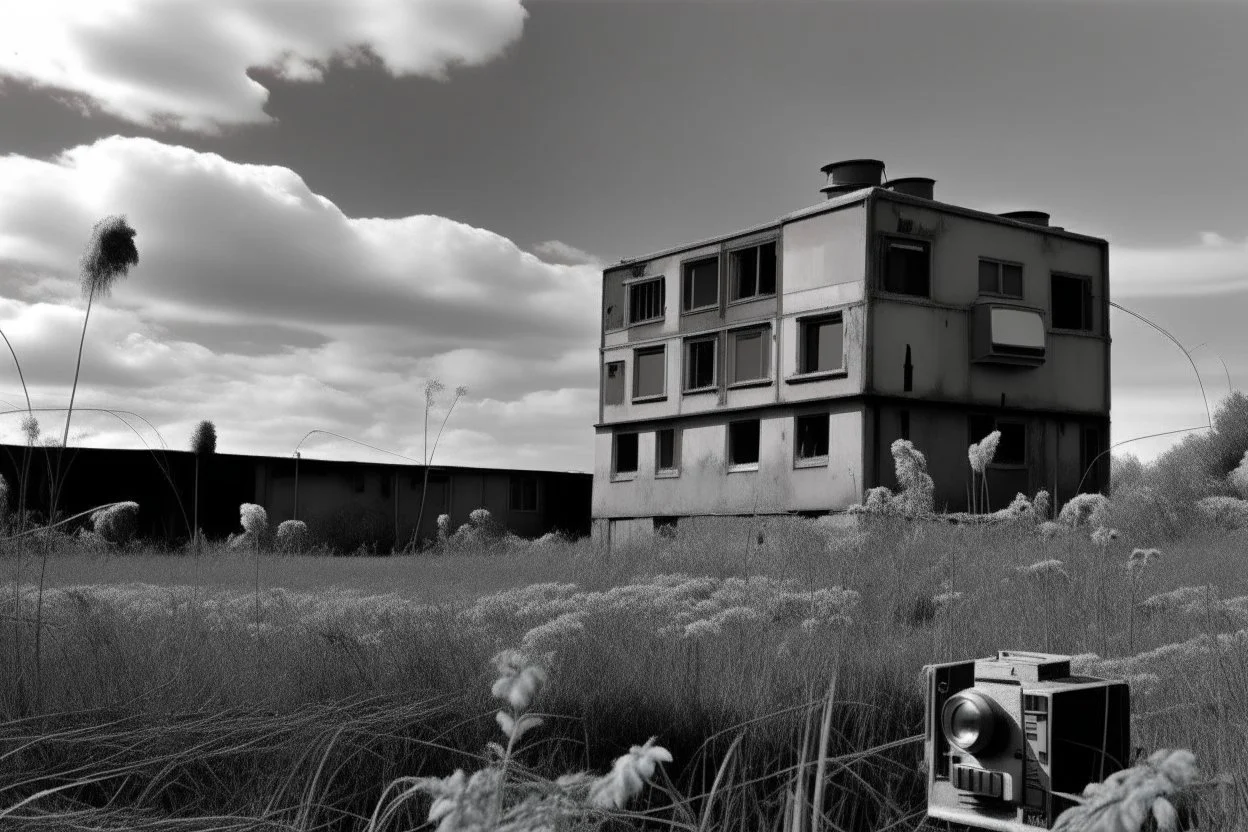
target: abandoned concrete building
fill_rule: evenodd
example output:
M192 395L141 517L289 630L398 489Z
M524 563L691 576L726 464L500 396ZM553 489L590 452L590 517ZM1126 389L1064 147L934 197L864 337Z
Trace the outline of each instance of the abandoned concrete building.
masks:
M898 438L910 439L926 456L938 510L965 510L971 490L967 447L995 429L1003 434L987 478L990 508L1004 507L1016 493L1048 489L1058 507L1078 491L1098 491L1106 480L1110 403L1108 243L1049 224L1049 215L1038 210L993 214L935 201L933 179L910 177L883 182L883 162L857 158L826 165L825 202L758 227L624 261L603 270L600 402L593 493L593 537L610 545L692 517L834 513L862 500L866 489L880 485L897 488L889 446Z

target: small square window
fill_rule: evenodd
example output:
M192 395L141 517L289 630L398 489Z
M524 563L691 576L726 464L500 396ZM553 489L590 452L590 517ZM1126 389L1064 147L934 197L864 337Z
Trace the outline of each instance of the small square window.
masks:
M728 460L730 466L757 466L759 459L760 420L752 420L731 422L728 426Z
M798 461L821 459L826 459L829 452L829 439L830 417L826 412L795 417L795 431L796 457Z
M684 390L689 391L702 390L714 388L716 384L716 372L718 336L686 340Z
M683 297L682 310L687 312L702 309L712 308L718 305L719 271L719 257L710 257L687 263L683 267Z
M533 512L537 511L537 496L538 486L536 477L527 475L517 475L511 477L510 482L509 509L512 511Z
M638 433L620 433L615 435L615 439L613 473L618 474L625 474L636 473L638 469Z
M774 295L776 288L777 257L775 241L731 252L729 261L733 300L739 300Z
M844 329L842 315L838 315L799 321L799 373L823 372L843 369L844 357Z
M1052 328L1085 331L1093 330L1092 315L1091 281L1088 277L1054 274L1051 277Z
M628 285L629 305L629 326L662 319L665 311L665 284L662 276L634 283Z
M1019 298L1023 298L1022 266L1018 264L1005 263L988 259L979 259L979 291L984 293Z
M633 400L665 396L665 347L660 346L656 348L637 349L634 354Z
M770 327L731 332L731 383L738 383L770 379Z
M677 433L674 428L656 430L656 471L665 472L677 471L679 465L679 459Z
M624 362L619 361L606 362L605 368L604 389L604 404L609 405L620 405L624 403L625 391Z
M924 297L930 296L930 268L929 243L920 241L885 239L883 245L882 268L884 292Z

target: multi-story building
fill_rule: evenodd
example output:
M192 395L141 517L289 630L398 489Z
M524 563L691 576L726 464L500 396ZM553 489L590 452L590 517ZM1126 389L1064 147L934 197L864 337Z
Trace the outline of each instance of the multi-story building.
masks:
M879 485L897 488L889 446L898 438L910 439L927 457L938 510L965 510L972 486L967 447L995 429L1002 432L995 460L987 472L990 509L1005 506L1016 493L1049 489L1057 507L1079 491L1098 491L1106 479L1111 397L1107 241L1049 225L1049 215L1034 210L995 215L934 200L932 179L913 177L881 183L884 163L872 159L827 164L826 202L759 227L621 262L604 270L600 400L593 493L593 536L609 543L645 534L685 517L830 513L861 501L866 489Z

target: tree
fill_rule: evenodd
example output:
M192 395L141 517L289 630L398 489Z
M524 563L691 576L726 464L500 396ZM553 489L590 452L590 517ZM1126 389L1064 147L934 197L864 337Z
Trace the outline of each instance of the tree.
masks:
M217 440L215 425L210 420L203 420L197 426L191 438L191 449L195 456L194 509L193 533L197 552L200 545L200 528L198 522L198 495L200 456L211 454L215 452Z

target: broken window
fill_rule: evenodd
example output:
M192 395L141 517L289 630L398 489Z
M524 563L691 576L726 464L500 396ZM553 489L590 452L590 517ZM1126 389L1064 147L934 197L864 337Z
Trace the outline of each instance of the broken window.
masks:
M532 512L537 511L537 480L536 476L521 475L511 476L510 483L509 510L514 511Z
M716 383L715 369L718 340L716 336L686 340L685 391L701 390L714 387Z
M656 471L673 471L678 468L677 439L676 432L674 428L656 430Z
M842 315L836 315L800 321L799 373L824 372L843 369L844 353L843 347L844 329Z
M1026 465L1026 423L997 418L989 415L977 414L969 417L968 422L971 445L978 443L995 430L999 430L1001 435L992 464L1001 465Z
M658 277L639 282L633 283L628 286L629 301L629 325L662 319L665 309L665 298L664 281L662 277Z
M1085 277L1056 274L1051 274L1051 296L1052 328L1088 331L1093 329L1092 316L1091 280Z
M635 473L638 468L638 433L619 433L615 435L614 461L613 472L617 474Z
M719 270L718 256L702 259L684 264L683 271L683 312L714 307L718 304Z
M769 365L770 355L770 328L764 327L747 330L741 330L731 333L732 345L730 356L732 362L731 373L731 382L735 383L770 379Z
M809 460L828 457L829 449L829 435L830 419L828 414L824 413L796 416L795 428L796 456L798 460Z
M729 423L728 437L729 441L728 458L729 466L757 465L759 461L759 448L760 420L737 421Z
M884 291L899 294L928 297L930 289L930 269L929 244L921 241L886 239L883 244L882 270Z
M624 361L606 362L605 369L604 392L604 404L609 405L619 405L624 403L625 394Z
M637 349L634 354L634 368L633 401L665 395L665 347L660 346L655 348Z
M980 258L979 263L979 292L1018 298L1023 298L1022 265Z
M730 257L730 272L732 284L732 300L739 300L775 294L777 267L775 241L731 252Z

